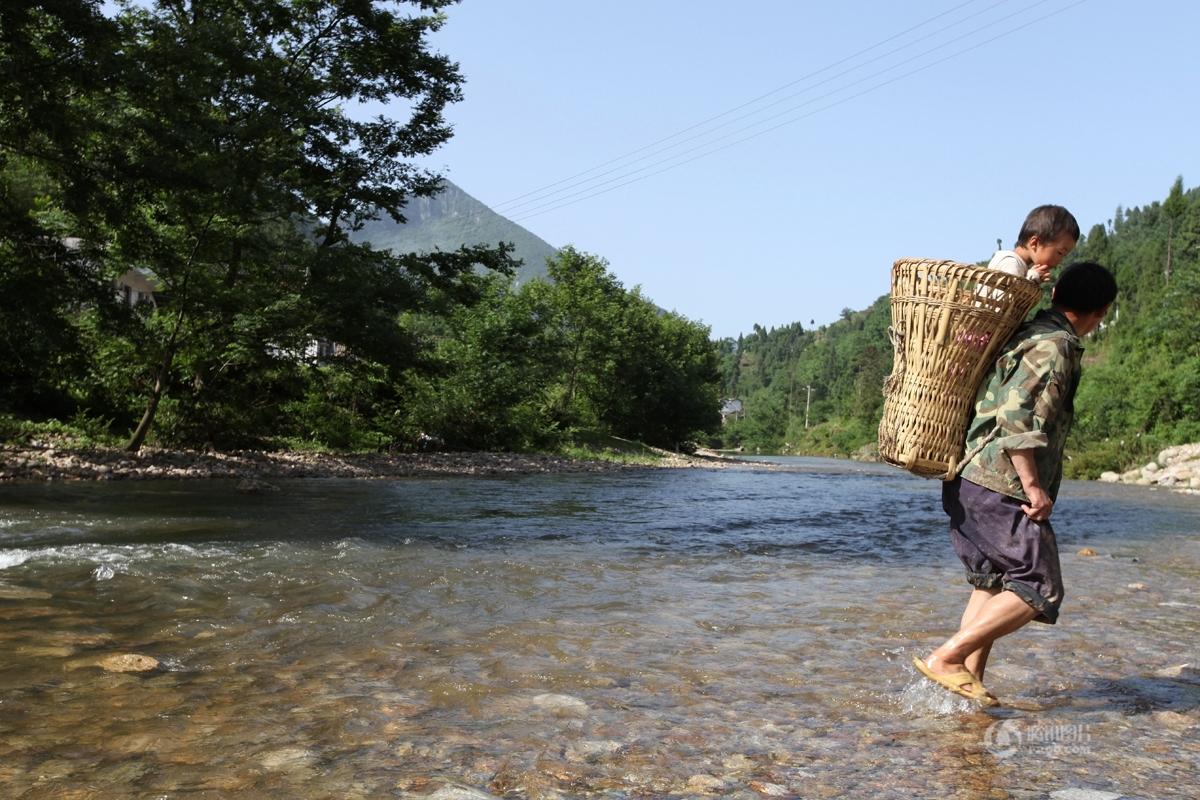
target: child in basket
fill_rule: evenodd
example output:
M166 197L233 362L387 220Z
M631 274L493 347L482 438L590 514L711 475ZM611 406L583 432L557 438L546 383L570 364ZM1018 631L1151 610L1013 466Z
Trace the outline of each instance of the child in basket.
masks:
M988 265L989 269L994 269L1040 282L1049 281L1054 268L1074 249L1080 234L1079 223L1065 207L1053 205L1042 205L1030 212L1021 229L1014 250L1000 250L995 253Z

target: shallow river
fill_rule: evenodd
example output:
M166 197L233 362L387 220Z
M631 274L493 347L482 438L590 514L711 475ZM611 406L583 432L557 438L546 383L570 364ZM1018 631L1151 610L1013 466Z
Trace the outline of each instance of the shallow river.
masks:
M1067 482L1055 514L1067 594L1058 626L1033 624L995 646L987 682L1007 706L985 713L917 678L908 661L952 633L969 590L949 545L936 484L883 467L790 458L788 471L668 470L521 477L288 482L275 494L238 495L230 482L128 482L0 486L0 797L26 798L727 797L1196 798L1200 786L1200 499L1134 487ZM152 656L162 668L142 675L107 672L97 661L122 652Z

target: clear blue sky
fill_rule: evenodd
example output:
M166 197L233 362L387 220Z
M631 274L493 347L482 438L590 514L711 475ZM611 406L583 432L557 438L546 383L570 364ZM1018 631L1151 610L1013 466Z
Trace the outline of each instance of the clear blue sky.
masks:
M989 257L999 237L1010 247L1026 211L1043 202L1066 204L1086 229L1111 218L1115 209L1161 201L1178 174L1189 188L1200 179L1200 74L1196 59L1200 3L1184 0L1041 0L848 0L826 3L767 0L745 5L704 0L466 0L453 8L434 45L459 62L467 80L464 100L448 112L457 133L429 162L469 192L556 246L570 244L605 258L626 286L640 285L654 302L712 326L714 336L735 336L753 326L835 321L843 307L863 308L888 290L890 263L904 255L977 261ZM652 143L795 81L794 85L664 144L679 146L596 179L604 182L649 165L649 170L590 190L606 189L807 113L808 117L635 183L531 217L540 207L505 202ZM772 123L760 120L790 110ZM587 183L565 193L590 191Z

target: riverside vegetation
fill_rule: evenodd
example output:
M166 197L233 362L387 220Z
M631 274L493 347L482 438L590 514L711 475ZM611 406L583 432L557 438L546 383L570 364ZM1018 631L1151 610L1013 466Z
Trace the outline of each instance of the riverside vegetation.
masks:
M0 12L0 186L0 335L6 355L0 366L0 434L22 441L64 432L94 443L225 450L235 448L402 450L419 448L553 449L606 434L675 448L718 422L719 374L707 328L657 307L613 278L602 259L566 248L548 266L549 280L511 285L516 266L508 245L465 247L454 252L399 253L361 241L356 233L377 216L401 222L408 202L438 193L440 179L410 163L435 149L452 134L442 109L461 97L458 65L429 48L428 35L443 23L441 0L395 6L337 3L253 7L231 2L207 3L202 14L177 13L177 5L78 1L50 6L7 3ZM156 286L152 301L129 303L112 286L133 266ZM357 103L390 99L409 116L361 121L344 112Z
M177 14L177 4L77 1L53 5L5 4L0 16L0 193L0 440L159 448L406 451L426 448L587 453L614 436L679 450L694 441L773 452L846 455L873 441L882 405L880 387L891 366L887 297L814 331L796 324L713 342L706 326L661 309L617 280L601 258L566 247L547 264L545 280L511 281L519 265L507 244L407 253L363 239L377 218L399 221L439 191L441 179L413 164L452 135L442 110L462 98L459 67L427 44L449 0L381 7L339 2L253 10L232 2L206 3L204 14ZM1143 463L1164 447L1200 438L1200 197L1178 180L1164 203L1118 212L1086 235L1074 255L1112 265L1123 290L1109 325L1091 338L1068 470L1086 477ZM132 266L144 271L156 287L152 302L129 302L112 288ZM358 120L344 112L358 103L391 99L408 117ZM742 397L746 416L719 426L720 397Z

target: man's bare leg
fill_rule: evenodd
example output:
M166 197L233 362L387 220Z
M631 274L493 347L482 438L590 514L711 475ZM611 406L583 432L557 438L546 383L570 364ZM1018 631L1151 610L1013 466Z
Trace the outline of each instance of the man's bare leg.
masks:
M998 587L984 589L976 587L970 597L960 622L960 630L966 628L975 618L986 602L1001 591ZM991 647L990 641L967 656L964 663L967 669L983 681L987 662Z
M940 674L960 672L966 669L966 658L985 647L989 649L994 641L1020 628L1037 616L1038 612L1012 591L1001 591L983 600L974 617L953 636L931 654L925 661L930 671ZM969 691L973 688L970 682L960 685Z

